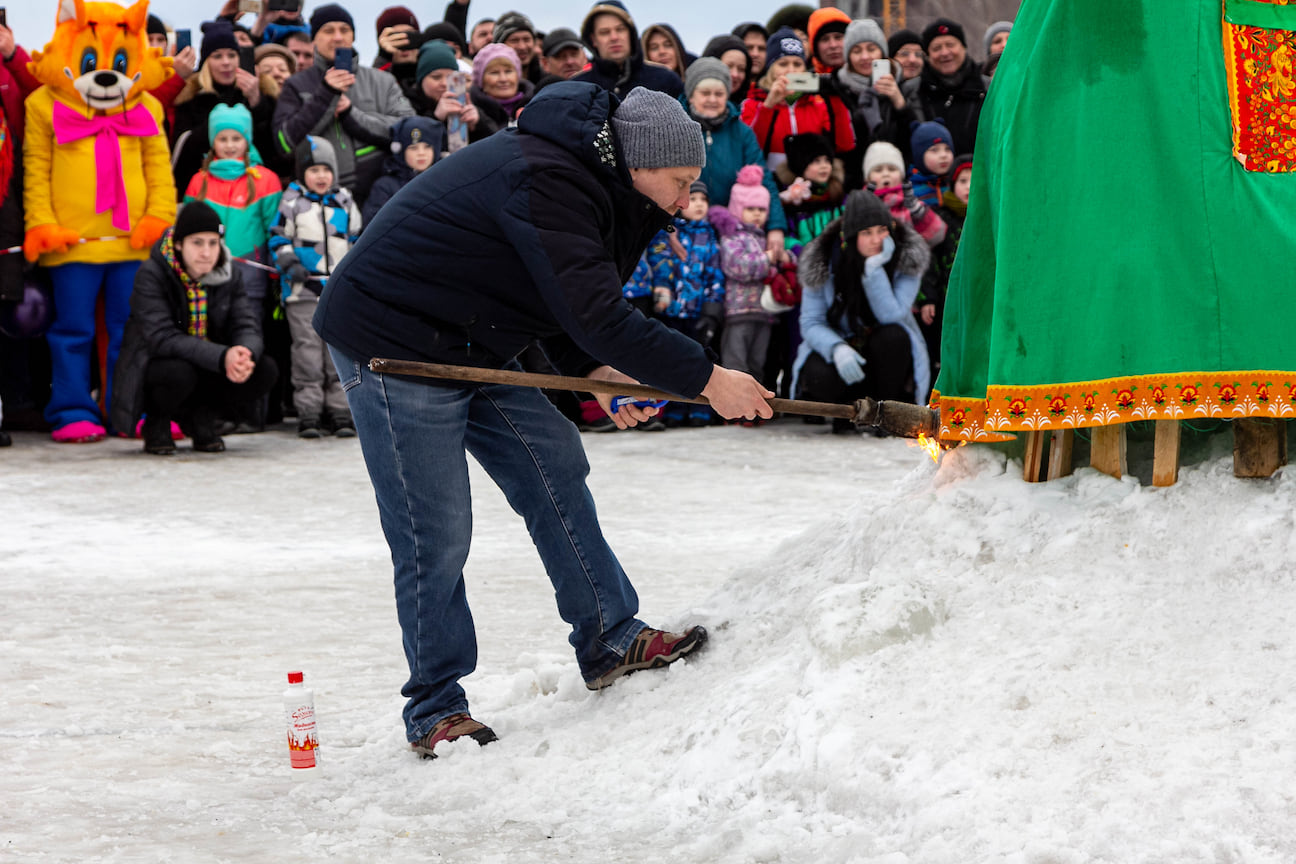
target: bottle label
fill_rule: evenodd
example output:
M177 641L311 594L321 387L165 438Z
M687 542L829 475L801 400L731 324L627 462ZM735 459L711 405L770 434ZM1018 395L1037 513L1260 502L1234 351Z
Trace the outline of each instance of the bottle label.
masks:
M317 766L317 757L318 741L314 711L312 705L301 705L287 712L288 731L287 735L292 768L297 769L313 768Z

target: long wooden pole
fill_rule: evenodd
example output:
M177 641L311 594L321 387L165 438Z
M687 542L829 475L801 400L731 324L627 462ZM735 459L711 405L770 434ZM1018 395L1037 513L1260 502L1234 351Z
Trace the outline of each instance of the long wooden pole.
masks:
M541 389L564 390L636 397L643 400L666 400L698 404L710 404L705 397L686 398L643 385L619 383L579 377L570 377L496 369L379 358L373 358L368 365L372 372L478 383L533 387ZM902 437L916 438L920 433L934 437L938 428L938 412L918 405L865 398L852 404L829 403L774 398L766 401L775 412L846 419L860 426L877 426Z
M374 358L369 364L370 369L376 372L482 383L534 387L542 389L579 391L612 395L630 396L644 400L666 400L697 404L709 404L705 397L686 398L644 385L611 382L580 377L570 377L487 368L465 367L442 364ZM782 399L766 400L776 412L840 418L855 421L858 412L855 405Z

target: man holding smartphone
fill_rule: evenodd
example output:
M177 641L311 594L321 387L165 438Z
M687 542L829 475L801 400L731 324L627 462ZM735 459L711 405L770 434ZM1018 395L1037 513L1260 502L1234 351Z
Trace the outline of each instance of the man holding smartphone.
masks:
M275 146L286 158L309 135L320 136L332 144L338 159L338 184L349 189L361 205L380 172L390 145L390 129L400 118L415 114L393 75L355 62L353 17L340 5L329 4L316 8L310 18L315 64L284 82L273 120Z

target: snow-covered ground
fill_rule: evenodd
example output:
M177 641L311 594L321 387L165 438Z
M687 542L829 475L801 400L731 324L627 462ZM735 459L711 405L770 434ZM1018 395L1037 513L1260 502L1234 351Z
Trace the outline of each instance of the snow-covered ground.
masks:
M135 441L64 447L21 433L0 464L0 862L125 862L441 861L456 862L872 862L876 864L1147 862L1293 862L1296 858L1296 584L1291 573L1296 486L1287 475L1260 482L1232 478L1227 434L1195 446L1176 488L1158 490L1081 469L1065 481L1029 486L1004 451L972 446L946 453L939 468L902 441L835 437L792 420L759 430L732 428L585 436L605 529L640 591L643 617L661 626L705 622L713 641L699 657L663 672L643 672L598 695L584 690L524 527L479 470L474 475L476 533L467 575L482 648L479 671L466 682L474 711L502 736L486 749L460 743L429 763L407 752L400 720L403 668L387 555L356 442L300 442L285 431L231 439L223 456L144 457ZM308 783L290 779L281 698L287 671L302 668L316 694L324 772Z

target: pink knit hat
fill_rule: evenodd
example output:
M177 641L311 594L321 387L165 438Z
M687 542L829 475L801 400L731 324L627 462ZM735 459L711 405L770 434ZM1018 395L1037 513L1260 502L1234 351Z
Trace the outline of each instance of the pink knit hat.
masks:
M519 58L513 48L503 43L491 43L481 49L474 59L473 64L472 80L477 87L481 88L485 70L492 61L500 59L505 59L512 63L520 81L522 76Z
M748 165L740 169L737 174L737 179L731 190L728 206L729 211L740 221L742 220L742 211L744 207L758 207L768 210L770 206L770 193L763 184L764 170L760 165Z

